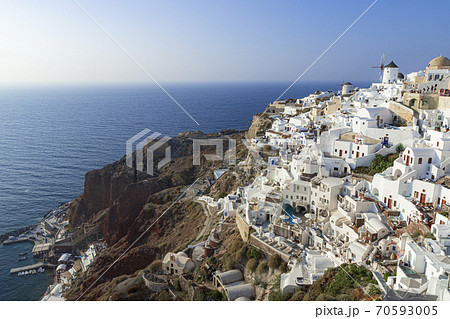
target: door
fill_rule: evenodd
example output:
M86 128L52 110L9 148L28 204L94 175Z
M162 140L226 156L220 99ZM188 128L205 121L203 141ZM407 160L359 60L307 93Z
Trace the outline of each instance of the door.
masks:
M342 150L339 150L339 157L342 157Z
M388 199L388 208L391 209L392 209L392 199Z
M424 204L426 200L426 194L424 193L422 193L420 197L420 203Z

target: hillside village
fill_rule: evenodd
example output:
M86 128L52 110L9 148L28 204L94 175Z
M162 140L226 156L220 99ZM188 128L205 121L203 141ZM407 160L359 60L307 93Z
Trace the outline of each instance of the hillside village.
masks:
M270 104L260 118L270 118L271 126L262 134L251 137L250 155L268 153L260 173L250 185L243 186L217 200L207 195L200 198L223 214L223 221L235 220L242 240L270 256L278 255L287 266L286 272L281 274L279 282L281 294L291 294L301 287L310 287L330 268L351 264L369 269L376 282L377 295L387 300L450 300L450 226L448 217L450 193L450 132L450 60L441 55L429 62L424 70L403 75L394 61L381 66L381 80L367 88L357 88L347 81L337 95L332 92L317 92L300 99L278 100ZM258 293L245 282L240 271L234 270L222 273L219 269L214 275L214 280L227 295L228 300L243 299L254 299ZM169 256L172 262L186 264L185 260L193 261L192 270L197 259L213 256L209 251L218 245L212 238L202 246L206 254L195 254L190 258L183 253ZM250 164L247 160L237 163L237 167ZM164 260L163 271L174 273L170 267L164 268ZM229 282L228 276L239 278Z
M246 137L247 153L232 163L215 170L212 185L197 190L188 199L200 203L207 217L203 230L181 250L169 252L132 276L123 276L113 280L116 285L108 300L138 299L163 300L450 300L450 225L448 215L450 208L450 60L440 55L429 62L425 69L403 75L394 61L380 66L381 80L367 88L354 87L350 82L343 83L340 92L315 92L304 98L278 100L269 104L263 113L256 115ZM81 287L76 273L90 272L88 267L77 267L61 267L57 294L60 298L72 285L72 294ZM219 191L217 186L234 179L232 192ZM95 263L96 256L94 252L88 264ZM91 246L86 253L98 250L96 246ZM235 178L244 171L246 178Z

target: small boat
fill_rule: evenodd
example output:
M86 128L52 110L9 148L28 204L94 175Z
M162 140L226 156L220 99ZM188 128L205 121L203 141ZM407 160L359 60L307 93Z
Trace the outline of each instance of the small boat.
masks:
M22 272L19 272L18 275L19 277L23 275Z
M27 252L22 252L17 255L22 256L28 255L27 254Z
M27 271L26 271L22 274L27 275L30 273Z
M38 273L43 273L45 271L44 268L40 267L38 270Z
M20 257L19 260L20 261L26 260L27 258L25 255L24 257Z

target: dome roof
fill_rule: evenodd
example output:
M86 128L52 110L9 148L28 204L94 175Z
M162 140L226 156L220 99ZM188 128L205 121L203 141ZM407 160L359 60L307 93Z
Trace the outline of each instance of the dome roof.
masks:
M385 66L385 68L398 68L398 67L392 60L390 63Z
M428 67L436 68L445 67L450 67L450 61L448 58L444 57L442 55L433 59L429 62Z

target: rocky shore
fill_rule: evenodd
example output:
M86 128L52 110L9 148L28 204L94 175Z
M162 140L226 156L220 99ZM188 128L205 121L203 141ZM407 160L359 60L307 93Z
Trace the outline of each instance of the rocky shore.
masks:
M35 223L34 225L30 225L19 229L15 230L2 234L0 234L0 243L2 243L10 237L17 237L33 229L37 226Z

